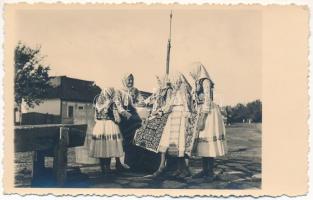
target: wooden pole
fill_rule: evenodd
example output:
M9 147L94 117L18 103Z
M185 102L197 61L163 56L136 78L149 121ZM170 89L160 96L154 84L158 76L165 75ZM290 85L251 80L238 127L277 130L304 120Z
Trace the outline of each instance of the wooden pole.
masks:
M33 158L32 175L32 185L37 184L37 182L39 182L42 177L44 173L45 165L44 167L45 162L44 164L45 159L43 151L34 151L33 154Z
M168 43L167 48L167 52L166 67L166 75L169 75L169 69L170 57L171 41L171 32L172 16L172 12L171 10L170 19L170 29Z
M53 174L58 186L62 186L64 185L67 178L67 172L66 174L67 166L67 148L69 141L69 128L67 127L60 127L60 130L59 141L54 150L53 172Z

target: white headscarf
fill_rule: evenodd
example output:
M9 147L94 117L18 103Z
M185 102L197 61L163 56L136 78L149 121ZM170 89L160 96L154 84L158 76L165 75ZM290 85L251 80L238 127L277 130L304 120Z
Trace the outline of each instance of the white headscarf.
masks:
M95 97L94 102L94 107L98 110L107 109L109 108L111 104L114 100L115 91L113 87L105 87L107 88L103 88L100 94Z
M173 86L176 89L180 89L178 88L185 87L183 88L187 90L187 91L191 91L192 89L191 85L190 84L186 78L182 73L178 72L174 73L173 73L171 77L171 82ZM179 82L182 84L178 87L177 83Z
M192 78L196 81L198 81L202 79L208 79L213 83L212 79L210 78L209 74L206 69L204 65L202 63L198 62L196 63L194 63L191 67L190 74Z
M128 80L131 78L133 78L134 81L134 77L132 73L126 73L123 75L122 82L124 89L128 89L127 83L128 85Z

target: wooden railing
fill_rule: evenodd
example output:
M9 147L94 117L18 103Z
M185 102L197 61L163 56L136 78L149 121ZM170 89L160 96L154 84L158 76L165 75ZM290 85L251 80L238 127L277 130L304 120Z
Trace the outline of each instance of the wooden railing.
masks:
M63 186L66 180L67 176L66 170L67 168L67 148L70 147L83 146L86 134L87 125L85 124L80 125L66 124L52 124L50 125L46 124L44 125L31 125L15 126L14 145L15 143L15 152L22 152L33 151L34 153L33 159L32 182L36 182L38 179L43 178L44 174L44 160L46 156L54 158L53 163L53 176L58 186Z

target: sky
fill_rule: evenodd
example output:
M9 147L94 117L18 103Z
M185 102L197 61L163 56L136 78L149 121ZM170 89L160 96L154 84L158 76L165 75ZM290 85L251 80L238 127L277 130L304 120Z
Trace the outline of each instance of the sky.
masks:
M17 10L15 20L15 42L20 41L31 47L41 46L41 53L46 56L43 62L51 66L50 76L65 75L70 77L94 81L101 87L109 86L122 87L121 79L125 73L130 72L134 74L136 87L141 90L150 91L157 87L156 75L161 75L165 73L167 40L169 35L169 16L170 10L163 9L51 9L31 10ZM172 44L170 62L170 73L178 71L182 72L193 86L192 80L189 75L188 71L193 62L201 62L206 68L215 83L215 95L217 103L224 105L234 105L238 103L245 103L261 98L262 62L262 14L260 10L218 9L203 9L199 10L179 9L174 9L172 25Z

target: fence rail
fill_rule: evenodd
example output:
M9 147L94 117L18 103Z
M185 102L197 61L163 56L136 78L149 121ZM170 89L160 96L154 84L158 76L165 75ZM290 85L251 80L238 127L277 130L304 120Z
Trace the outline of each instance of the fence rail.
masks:
M22 152L33 151L34 153L33 159L32 182L35 183L42 178L43 178L45 169L44 164L44 160L46 156L54 158L53 165L53 175L58 186L63 186L66 180L67 174L66 175L67 163L67 148L71 147L82 146L84 142L86 134L87 126L86 124L77 125L69 124L47 124L43 125L29 125L15 126L14 130L15 130L14 140L15 148L15 152Z

